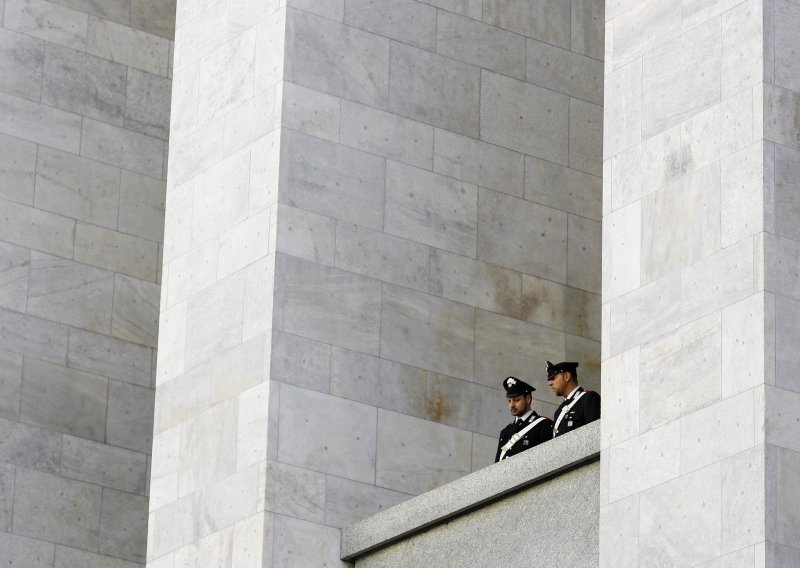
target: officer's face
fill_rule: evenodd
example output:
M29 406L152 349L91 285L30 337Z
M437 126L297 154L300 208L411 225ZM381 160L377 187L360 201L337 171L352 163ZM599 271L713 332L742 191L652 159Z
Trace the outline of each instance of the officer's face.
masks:
M568 385L567 385L569 378L570 374L565 372L561 372L556 375L548 379L548 385L553 391L557 396L564 396L569 394L566 390Z
M530 408L532 397L529 395L521 395L514 397L507 397L507 401L510 413L515 417L524 415Z

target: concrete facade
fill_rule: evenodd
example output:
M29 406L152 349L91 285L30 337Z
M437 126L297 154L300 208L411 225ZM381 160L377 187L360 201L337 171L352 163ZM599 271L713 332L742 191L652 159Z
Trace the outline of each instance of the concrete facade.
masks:
M790 1L674 2L608 2L606 12L606 79L604 164L603 375L604 390L601 501L601 566L796 566L800 531L795 477L799 446L796 441L798 407L796 350L797 256L798 103L799 62L795 55L800 4Z
M339 566L340 527L492 463L497 433L507 420L499 381L510 373L542 383L544 359L580 358L586 384L596 386L599 380L602 18L592 3L559 2L556 9L533 13L526 2L347 2L178 3L169 173L150 511L149 565L161 567L204 561L237 566ZM544 387L537 394L536 409L552 415L556 399ZM571 78L552 71L557 66L576 70Z
M144 565L161 266L174 4L163 0L111 0L99 2L79 0L0 0L0 564L5 566L131 568Z

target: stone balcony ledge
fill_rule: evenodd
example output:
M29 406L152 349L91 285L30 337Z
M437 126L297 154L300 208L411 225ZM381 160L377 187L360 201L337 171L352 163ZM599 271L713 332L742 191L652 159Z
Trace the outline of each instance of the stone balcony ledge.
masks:
M504 461L494 464L372 516L344 529L342 535L341 559L353 560L470 512L487 506L512 494L525 490L591 462L599 460L600 452L600 421L596 421Z

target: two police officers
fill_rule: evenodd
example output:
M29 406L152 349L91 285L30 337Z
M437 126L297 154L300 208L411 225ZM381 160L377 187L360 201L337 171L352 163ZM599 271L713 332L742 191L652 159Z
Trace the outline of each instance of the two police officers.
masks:
M578 362L563 362L556 364L546 361L547 384L556 395L565 398L554 414L553 420L537 414L531 407L533 387L527 383L515 377L508 377L502 382L510 412L515 419L501 431L495 461L500 461L600 418L600 394L586 390L578 385L577 374Z

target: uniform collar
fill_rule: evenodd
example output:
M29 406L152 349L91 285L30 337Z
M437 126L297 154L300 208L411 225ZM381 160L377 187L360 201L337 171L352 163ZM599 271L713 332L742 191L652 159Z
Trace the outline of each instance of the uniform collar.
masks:
M582 390L582 387L578 386L570 392L565 398L565 401L568 402L573 398L575 394L576 394Z

